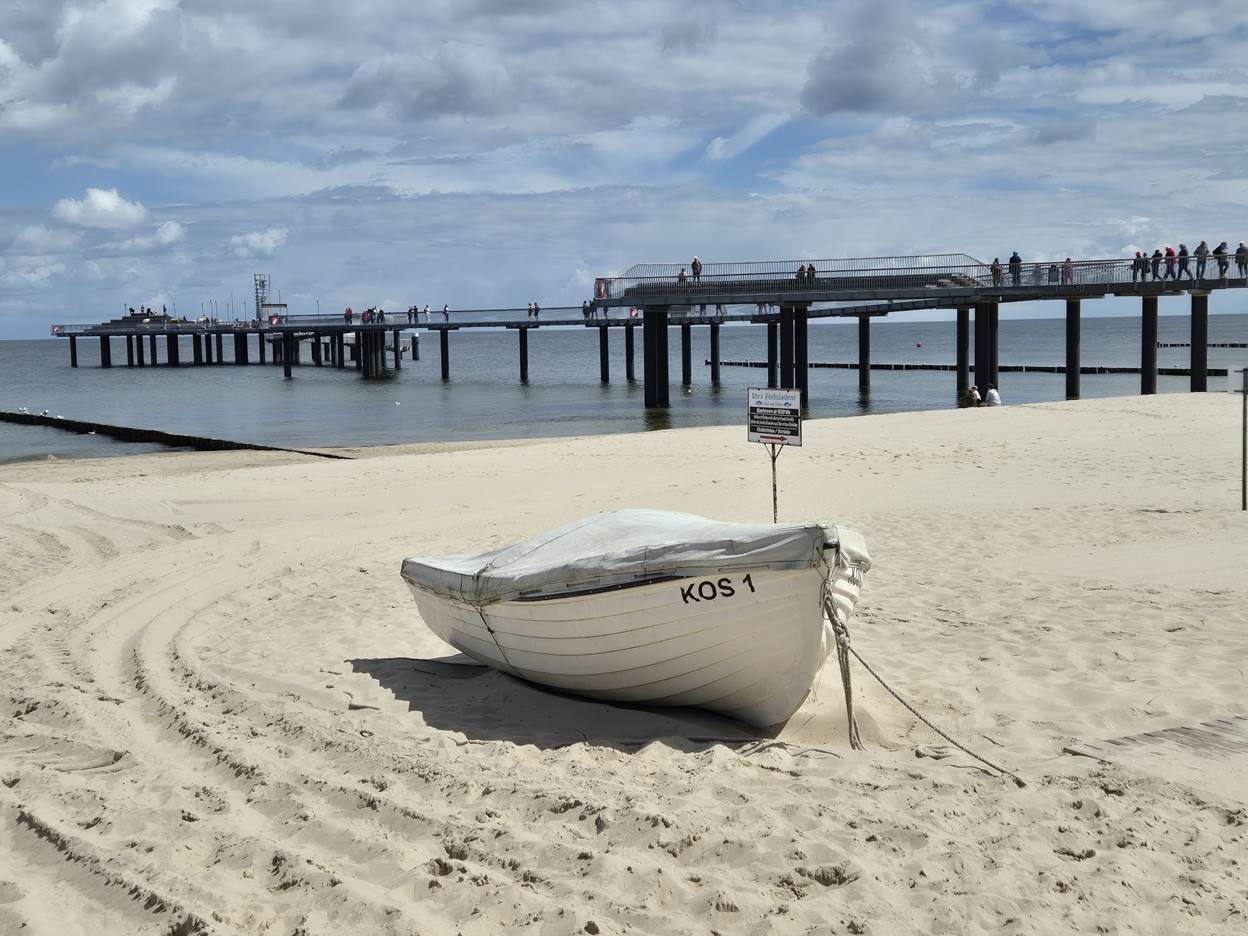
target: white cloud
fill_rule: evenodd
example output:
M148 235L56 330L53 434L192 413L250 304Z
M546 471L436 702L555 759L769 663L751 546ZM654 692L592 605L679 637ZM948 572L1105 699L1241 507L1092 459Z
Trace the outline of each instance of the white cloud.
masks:
M160 224L153 233L130 238L119 243L102 245L98 253L110 255L129 256L158 252L183 240L187 229L178 221L167 221Z
M62 223L78 227L108 229L127 228L143 223L148 213L141 204L125 200L116 189L88 188L83 199L63 199L57 202L53 209L53 217Z
M285 243L288 235L288 228L281 226L268 228L262 231L255 231L231 236L229 240L230 249L235 256L240 258L271 257L281 245Z

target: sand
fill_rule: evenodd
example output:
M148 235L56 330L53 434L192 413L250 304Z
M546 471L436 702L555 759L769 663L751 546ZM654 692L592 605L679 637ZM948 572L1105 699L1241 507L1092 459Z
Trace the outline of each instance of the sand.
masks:
M599 510L642 505L758 522L771 514L766 455L734 427L508 445L375 450L349 462L267 453L181 454L0 466L0 933L723 933L1238 933L1248 930L1248 790L1066 755L1064 745L1248 712L1248 515L1238 512L1238 400L1212 393L808 422L806 447L781 456L781 517L834 519L864 532L875 559L853 627L855 646L929 715L1027 779L1022 790L964 757L917 757L942 743L854 667L855 690L867 751L849 751L836 664L826 667L814 696L774 738L707 713L617 708L553 695L490 671L436 663L452 652L425 630L397 573L404 555L491 547Z

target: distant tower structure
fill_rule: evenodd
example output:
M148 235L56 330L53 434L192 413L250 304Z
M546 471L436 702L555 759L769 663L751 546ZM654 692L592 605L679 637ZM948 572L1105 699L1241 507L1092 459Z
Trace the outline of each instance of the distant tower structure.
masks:
M255 296L255 314L257 321L262 320L263 316L263 307L269 303L270 279L270 274L254 274Z

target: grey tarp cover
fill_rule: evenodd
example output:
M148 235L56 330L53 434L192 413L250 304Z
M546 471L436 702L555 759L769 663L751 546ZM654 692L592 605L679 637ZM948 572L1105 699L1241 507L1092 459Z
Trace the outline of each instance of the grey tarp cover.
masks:
M478 606L529 595L552 596L667 576L688 577L755 568L794 569L814 566L824 548L840 546L848 559L865 571L870 563L861 536L820 523L752 524L720 522L688 514L646 509L633 509L599 514L533 537L527 541L478 555L408 558L402 564L402 576L415 586Z

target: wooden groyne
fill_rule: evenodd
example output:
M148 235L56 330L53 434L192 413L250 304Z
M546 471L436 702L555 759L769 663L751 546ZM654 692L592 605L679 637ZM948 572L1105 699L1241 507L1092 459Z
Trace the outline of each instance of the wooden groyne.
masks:
M351 456L310 450L289 448L168 432L161 430L137 427L130 427L37 414L0 410L0 421L22 425L42 426L75 433L102 435L125 442L148 442L175 448L189 448L199 451L256 450L290 453L330 459L350 459Z
M868 365L871 370L892 371L957 371L958 365L943 363L906 363L872 362ZM1065 374L1068 368L1061 365L1016 365L998 364L998 372ZM1106 366L1086 365L1079 368L1079 374L1141 374L1141 368L1129 366ZM710 359L705 359L705 366L726 366L731 367L768 368L768 361L721 361L717 364ZM807 367L812 368L858 370L860 366L855 362L808 362ZM1155 372L1162 376L1190 376L1192 369L1181 367L1158 367ZM1222 377L1228 374L1227 368L1206 368L1207 376Z

